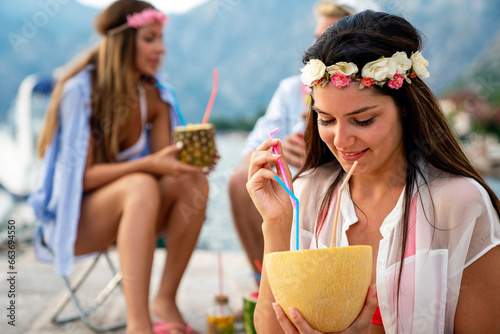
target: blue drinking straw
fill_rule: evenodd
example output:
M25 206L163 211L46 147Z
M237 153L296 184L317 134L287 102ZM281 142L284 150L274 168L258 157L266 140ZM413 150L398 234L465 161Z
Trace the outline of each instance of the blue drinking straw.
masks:
M295 202L296 216L296 243L295 250L299 250L299 203L298 199L281 180L277 175L274 175L274 177L277 181L285 190Z
M250 275L250 276L257 280L260 284L261 280L261 274L253 273L251 274Z
M284 169L281 159L278 158L277 162L281 172L285 181L285 184L288 189L290 189L289 183L286 175ZM273 134L279 130L279 128L277 128L269 133L271 139L273 139ZM279 155L276 144L274 147L273 145L273 150L276 155ZM296 205L291 196L291 201L294 208L296 208Z
M170 88L163 85L158 81L157 80L156 84L158 87L168 91L172 96L173 98L174 107L176 110L178 116L182 125L185 126L187 126L187 124L184 118L179 105L174 91Z

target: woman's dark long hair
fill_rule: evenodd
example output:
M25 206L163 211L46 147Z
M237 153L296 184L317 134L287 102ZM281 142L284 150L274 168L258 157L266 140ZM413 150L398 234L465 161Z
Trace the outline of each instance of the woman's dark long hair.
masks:
M422 80L418 77L411 79L411 84L405 83L398 89L392 89L385 85L381 88L377 86L364 89L378 89L381 93L392 97L399 109L402 128L405 155L406 183L404 196L403 223L400 236L402 245L400 259L402 264L407 244L410 206L418 175L423 175L419 162L424 161L438 169L449 173L474 179L486 189L497 214L499 214L500 203L497 197L466 157L451 130L434 95ZM419 32L407 21L400 17L381 12L366 11L344 18L328 29L305 53L303 60L304 64L313 59L319 59L327 66L343 61L355 63L360 70L367 63L383 56L388 57L399 51L405 52L409 56L422 48L422 40ZM321 139L318 132L317 113L310 111L305 136L307 154L305 164L299 173L298 177L307 170L313 170L327 162L337 161L340 172L323 199L318 215L317 236L322 226L322 221L338 183L345 173L332 153ZM401 265L397 291L399 291L402 267Z

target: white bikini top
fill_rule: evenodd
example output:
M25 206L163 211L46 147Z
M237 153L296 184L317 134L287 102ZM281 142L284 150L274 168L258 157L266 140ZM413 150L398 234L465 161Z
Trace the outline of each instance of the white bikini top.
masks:
M148 117L147 102L144 87L139 85L138 88L140 100L141 125L141 133L137 141L133 145L118 153L117 161L124 161L129 160L143 152L147 144L146 131L147 115Z

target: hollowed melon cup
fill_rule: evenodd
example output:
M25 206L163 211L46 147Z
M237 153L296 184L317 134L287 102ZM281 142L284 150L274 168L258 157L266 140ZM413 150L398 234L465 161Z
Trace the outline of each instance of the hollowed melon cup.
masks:
M213 163L216 152L215 145L215 129L213 124L207 123L209 124L189 124L186 126L178 126L174 128L173 135L174 143L181 141L183 144L183 148L177 153L177 157L179 160L192 165L202 167L209 166Z
M364 304L371 280L372 264L372 248L368 246L350 246L329 248L270 253L265 256L265 264L267 275L274 297L290 319L288 308L295 307L313 328L321 332L340 332L346 329L358 316Z

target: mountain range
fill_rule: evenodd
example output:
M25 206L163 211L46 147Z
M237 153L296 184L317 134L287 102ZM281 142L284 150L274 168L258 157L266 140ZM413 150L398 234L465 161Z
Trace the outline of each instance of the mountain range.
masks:
M211 0L182 15L170 15L165 31L167 54L162 70L176 91L185 117L190 122L201 122L212 88L212 68L217 67L219 71L219 89L212 114L212 119L243 120L254 117L258 110L265 108L280 80L290 75L299 73L302 53L313 40L314 19L312 9L313 1L293 0ZM93 32L92 21L98 11L71 0L26 0L10 1L2 0L0 16L0 78L0 115L6 112L22 79L32 73L51 72L97 42L100 38ZM466 86L472 81L467 78L492 63L498 64L498 53L491 54L500 39L500 0L416 0L412 1L392 0L379 0L378 4L383 10L404 16L426 36L426 43L423 53L430 63L428 83L437 95L457 86L457 81ZM500 87L494 76L492 86L498 91Z

